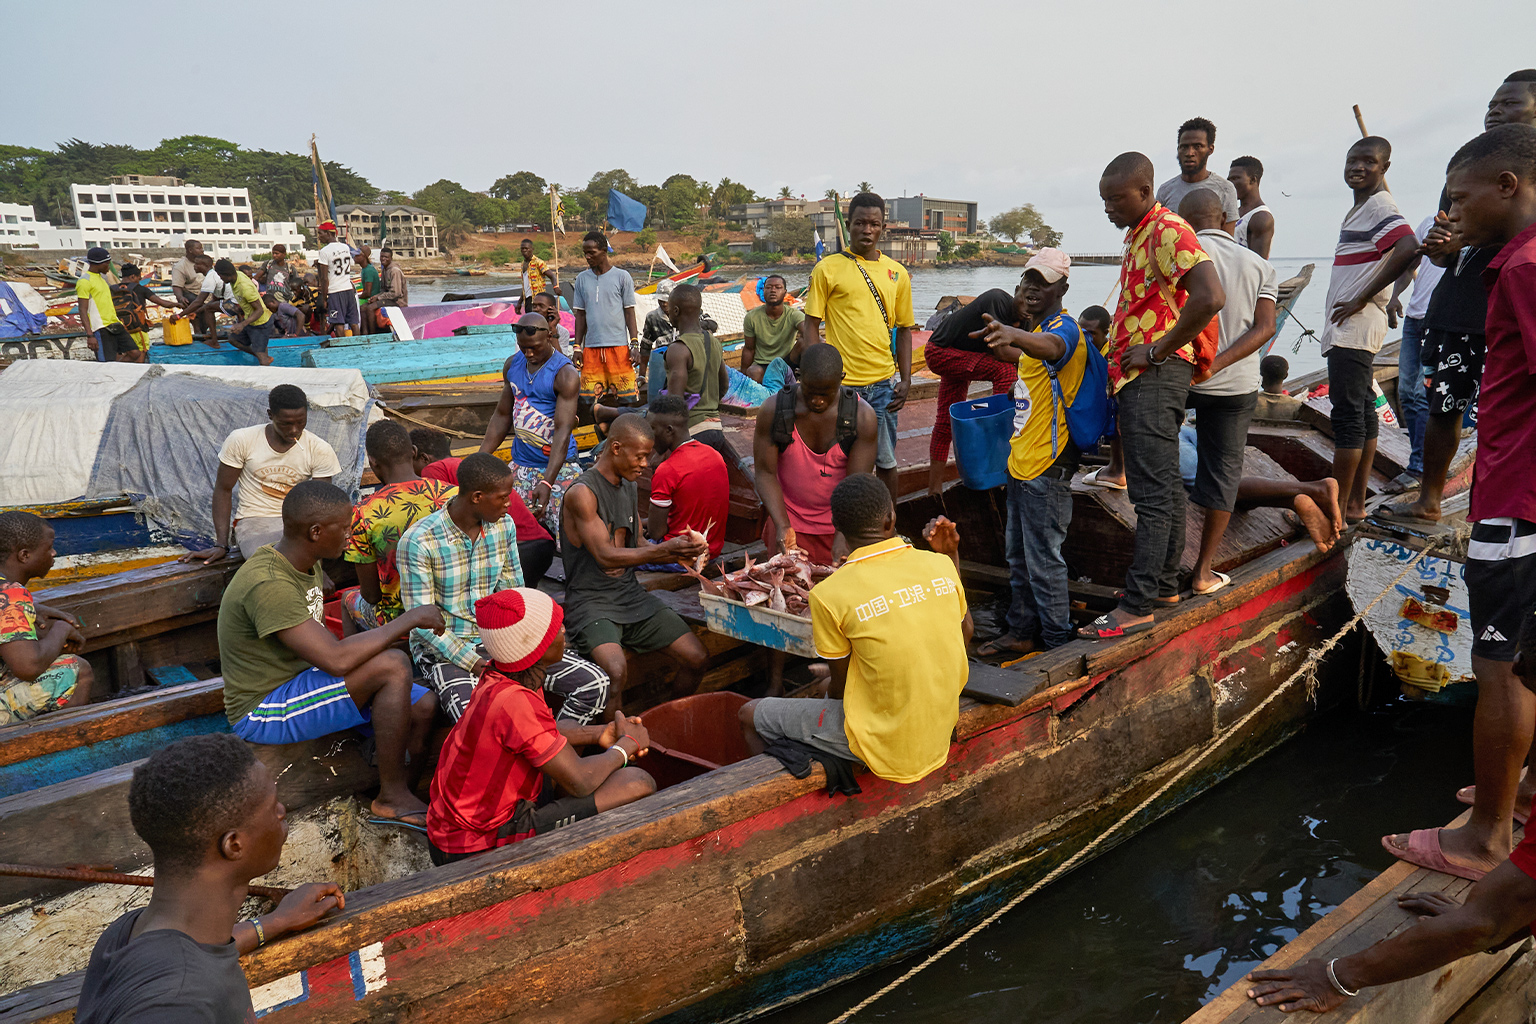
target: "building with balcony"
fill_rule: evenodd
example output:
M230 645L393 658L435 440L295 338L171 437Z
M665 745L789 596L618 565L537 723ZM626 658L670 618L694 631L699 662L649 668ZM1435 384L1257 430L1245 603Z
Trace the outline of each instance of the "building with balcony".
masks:
M439 255L436 217L426 210L405 205L389 204L348 204L336 206L337 227L344 238L349 236L353 244L366 243L375 250L388 245L398 257L422 257ZM298 225L313 233L319 223L314 209L298 211L294 216ZM382 225L384 238L380 242Z
M49 222L36 220L34 208L29 204L0 203L0 244L29 247L39 245L38 230L52 228Z
M974 235L978 230L978 204L974 202L936 199L922 195L887 199L888 221L903 223L912 228L934 231L947 231L957 235Z
M277 243L302 249L304 239L291 222L256 222L248 189L188 185L174 177L122 175L105 185L72 184L70 188L76 226L38 230L38 243L44 249L73 249L94 246L141 249L182 246L188 239L200 240L210 256L237 258L268 251Z

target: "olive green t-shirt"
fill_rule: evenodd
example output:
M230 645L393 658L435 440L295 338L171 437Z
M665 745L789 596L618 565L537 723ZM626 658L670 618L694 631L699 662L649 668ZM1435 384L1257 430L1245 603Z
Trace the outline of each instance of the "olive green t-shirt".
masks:
M227 717L233 724L254 709L266 695L312 666L275 637L278 632L297 626L307 618L323 621L323 596L321 566L318 562L309 573L301 573L282 554L269 545L262 547L238 569L222 598L217 627Z
M747 312L744 318L743 333L755 338L755 349L754 364L766 365L776 358L787 358L795 343L796 338L805 315L801 310L786 305L777 322L767 316L766 307L759 306Z

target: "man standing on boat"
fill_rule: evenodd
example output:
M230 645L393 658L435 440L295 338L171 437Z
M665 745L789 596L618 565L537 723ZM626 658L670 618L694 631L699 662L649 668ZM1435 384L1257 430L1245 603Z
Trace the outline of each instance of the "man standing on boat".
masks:
M157 751L135 769L127 796L131 826L152 852L155 882L148 904L118 917L98 938L81 981L75 1020L83 1024L156 1021L242 1022L256 1019L240 958L266 943L311 927L345 906L344 892L334 883L310 883L293 890L274 910L246 921L238 918L250 881L276 869L287 836L286 809L278 799L276 780L245 743L227 732L183 738Z
M1006 617L1006 633L976 650L983 658L1008 651L1019 654L1058 647L1073 639L1066 563L1061 553L1072 518L1071 484L1081 456L1069 432L1065 413L1077 398L1087 364L1087 340L1075 321L1061 310L1070 271L1070 258L1059 250L1046 247L1029 260L1017 290L1018 327L985 315L979 334L995 358L1016 365L1014 430L1008 461L1006 551L1010 570L1011 600Z
M1209 190L1198 190L1186 196L1178 212L1193 227L1220 280L1227 301L1218 315L1219 346L1208 376L1192 384L1186 403L1196 414L1198 464L1191 500L1204 511L1201 540L1191 586L1196 595L1211 594L1230 583L1230 577L1214 569L1215 556L1236 505L1243 472L1248 430L1256 408L1260 385L1261 350L1276 332L1277 273L1269 263L1221 229L1223 214L1219 197Z
M1536 126L1503 123L1464 145L1447 169L1448 223L1465 245L1497 248L1482 278L1487 287L1486 360L1482 383L1477 456L1468 515L1472 531L1465 572L1471 621L1472 665L1479 686L1474 731L1475 784L1456 795L1473 806L1470 822L1458 828L1419 830L1382 839L1389 852L1408 862L1476 880L1508 856L1512 843L1511 816L1527 816L1531 810L1529 782L1521 797L1520 769L1532 744L1536 700L1513 669L1517 641L1536 604L1536 379L1530 372L1536 357Z
M896 783L915 783L945 764L958 717L958 699L968 679L966 647L973 633L972 618L959 577L958 533L953 523L941 517L929 523L923 534L933 551L918 551L896 534L896 511L886 488L872 475L858 473L839 483L831 498L833 521L853 550L844 565L809 591L815 649L831 670L826 699L771 697L748 702L738 712L744 738L753 754L787 744L865 764L877 777Z
M195 239L184 242L185 255L172 266L172 291L178 303L184 310L191 306L199 297L207 270L199 267L198 262L204 254L203 244ZM216 329L214 319L215 310L211 310L194 320L194 327L200 329L206 339L216 341ZM208 265L211 269L211 260Z
M327 220L318 225L317 231L321 246L317 258L317 282L318 304L324 310L326 322L333 337L355 333L360 324L360 317L356 291L351 279L353 261L352 248L338 240L335 222Z
M1264 201L1259 191L1263 170L1263 164L1254 156L1242 156L1231 162L1228 179L1235 189L1239 202L1239 216L1233 233L1236 243L1251 250L1265 260L1269 260L1275 225L1273 213Z
M275 542L283 535L282 502L294 486L305 480L328 481L342 469L333 449L325 440L307 431L307 395L295 385L279 385L269 393L269 423L234 430L221 446L212 502L215 547L182 556L181 561L212 563L228 554L234 487L240 487L240 502L233 526L242 555L249 560L261 546Z
M1119 605L1078 632L1084 639L1108 639L1152 629L1154 605L1170 605L1178 601L1178 572L1184 546L1186 496L1179 474L1179 436L1202 333L1226 301L1219 276L1188 223L1152 197L1153 165L1145 155L1129 151L1112 160L1098 186L1110 222L1126 230L1126 251L1121 266L1117 304L1110 335L1109 376L1119 402L1118 421L1130 497L1138 513L1133 557Z
M502 393L479 450L493 454L511 431L513 435L512 462L515 491L524 499L536 518L545 519L553 535L558 537L563 494L580 474L573 431L576 425L579 376L572 362L554 348L552 331L546 318L538 312L524 313L515 327L519 349L504 362Z
M1194 117L1180 125L1177 136L1177 157L1181 174L1157 187L1156 200L1170 210L1176 212L1185 196L1197 189L1208 189L1216 192L1222 202L1224 217L1223 229L1233 235L1240 216L1240 203L1236 189L1231 181L1211 173L1206 164L1215 150L1216 125L1204 117Z
M805 318L801 326L803 351L821 343L820 328L825 320L827 342L841 353L846 372L845 384L854 388L874 410L878 421L877 475L886 485L894 502L897 496L897 457L898 411L904 406L912 379L911 331L915 324L912 306L910 275L902 265L884 254L879 246L886 224L885 200L871 192L861 192L850 201L848 209L849 250L818 261L812 274L804 306Z
M607 237L600 231L592 231L583 237L582 249L588 268L576 277L572 305L575 321L575 344L581 349L580 396L589 402L604 398L617 404L633 404L638 398L636 374L629 347L639 343L635 315L635 292L633 279L628 271L613 266L609 254Z

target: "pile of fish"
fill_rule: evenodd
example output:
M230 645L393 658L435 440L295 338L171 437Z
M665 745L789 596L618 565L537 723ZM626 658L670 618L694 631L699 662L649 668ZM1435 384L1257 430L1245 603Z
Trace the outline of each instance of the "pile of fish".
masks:
M808 617L808 599L811 586L835 572L834 567L814 563L800 550L777 554L763 562L754 563L749 554L743 568L723 574L719 579L709 579L689 569L690 574L698 577L704 592L742 602L749 606L764 605L773 610Z

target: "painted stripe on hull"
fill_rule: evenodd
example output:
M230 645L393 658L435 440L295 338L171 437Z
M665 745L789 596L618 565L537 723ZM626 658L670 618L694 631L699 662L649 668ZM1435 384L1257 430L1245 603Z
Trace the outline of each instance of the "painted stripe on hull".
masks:
M147 731L120 736L84 746L58 751L25 761L0 767L0 797L11 796L145 758L173 740L206 733L229 731L228 721L222 713L169 723Z

